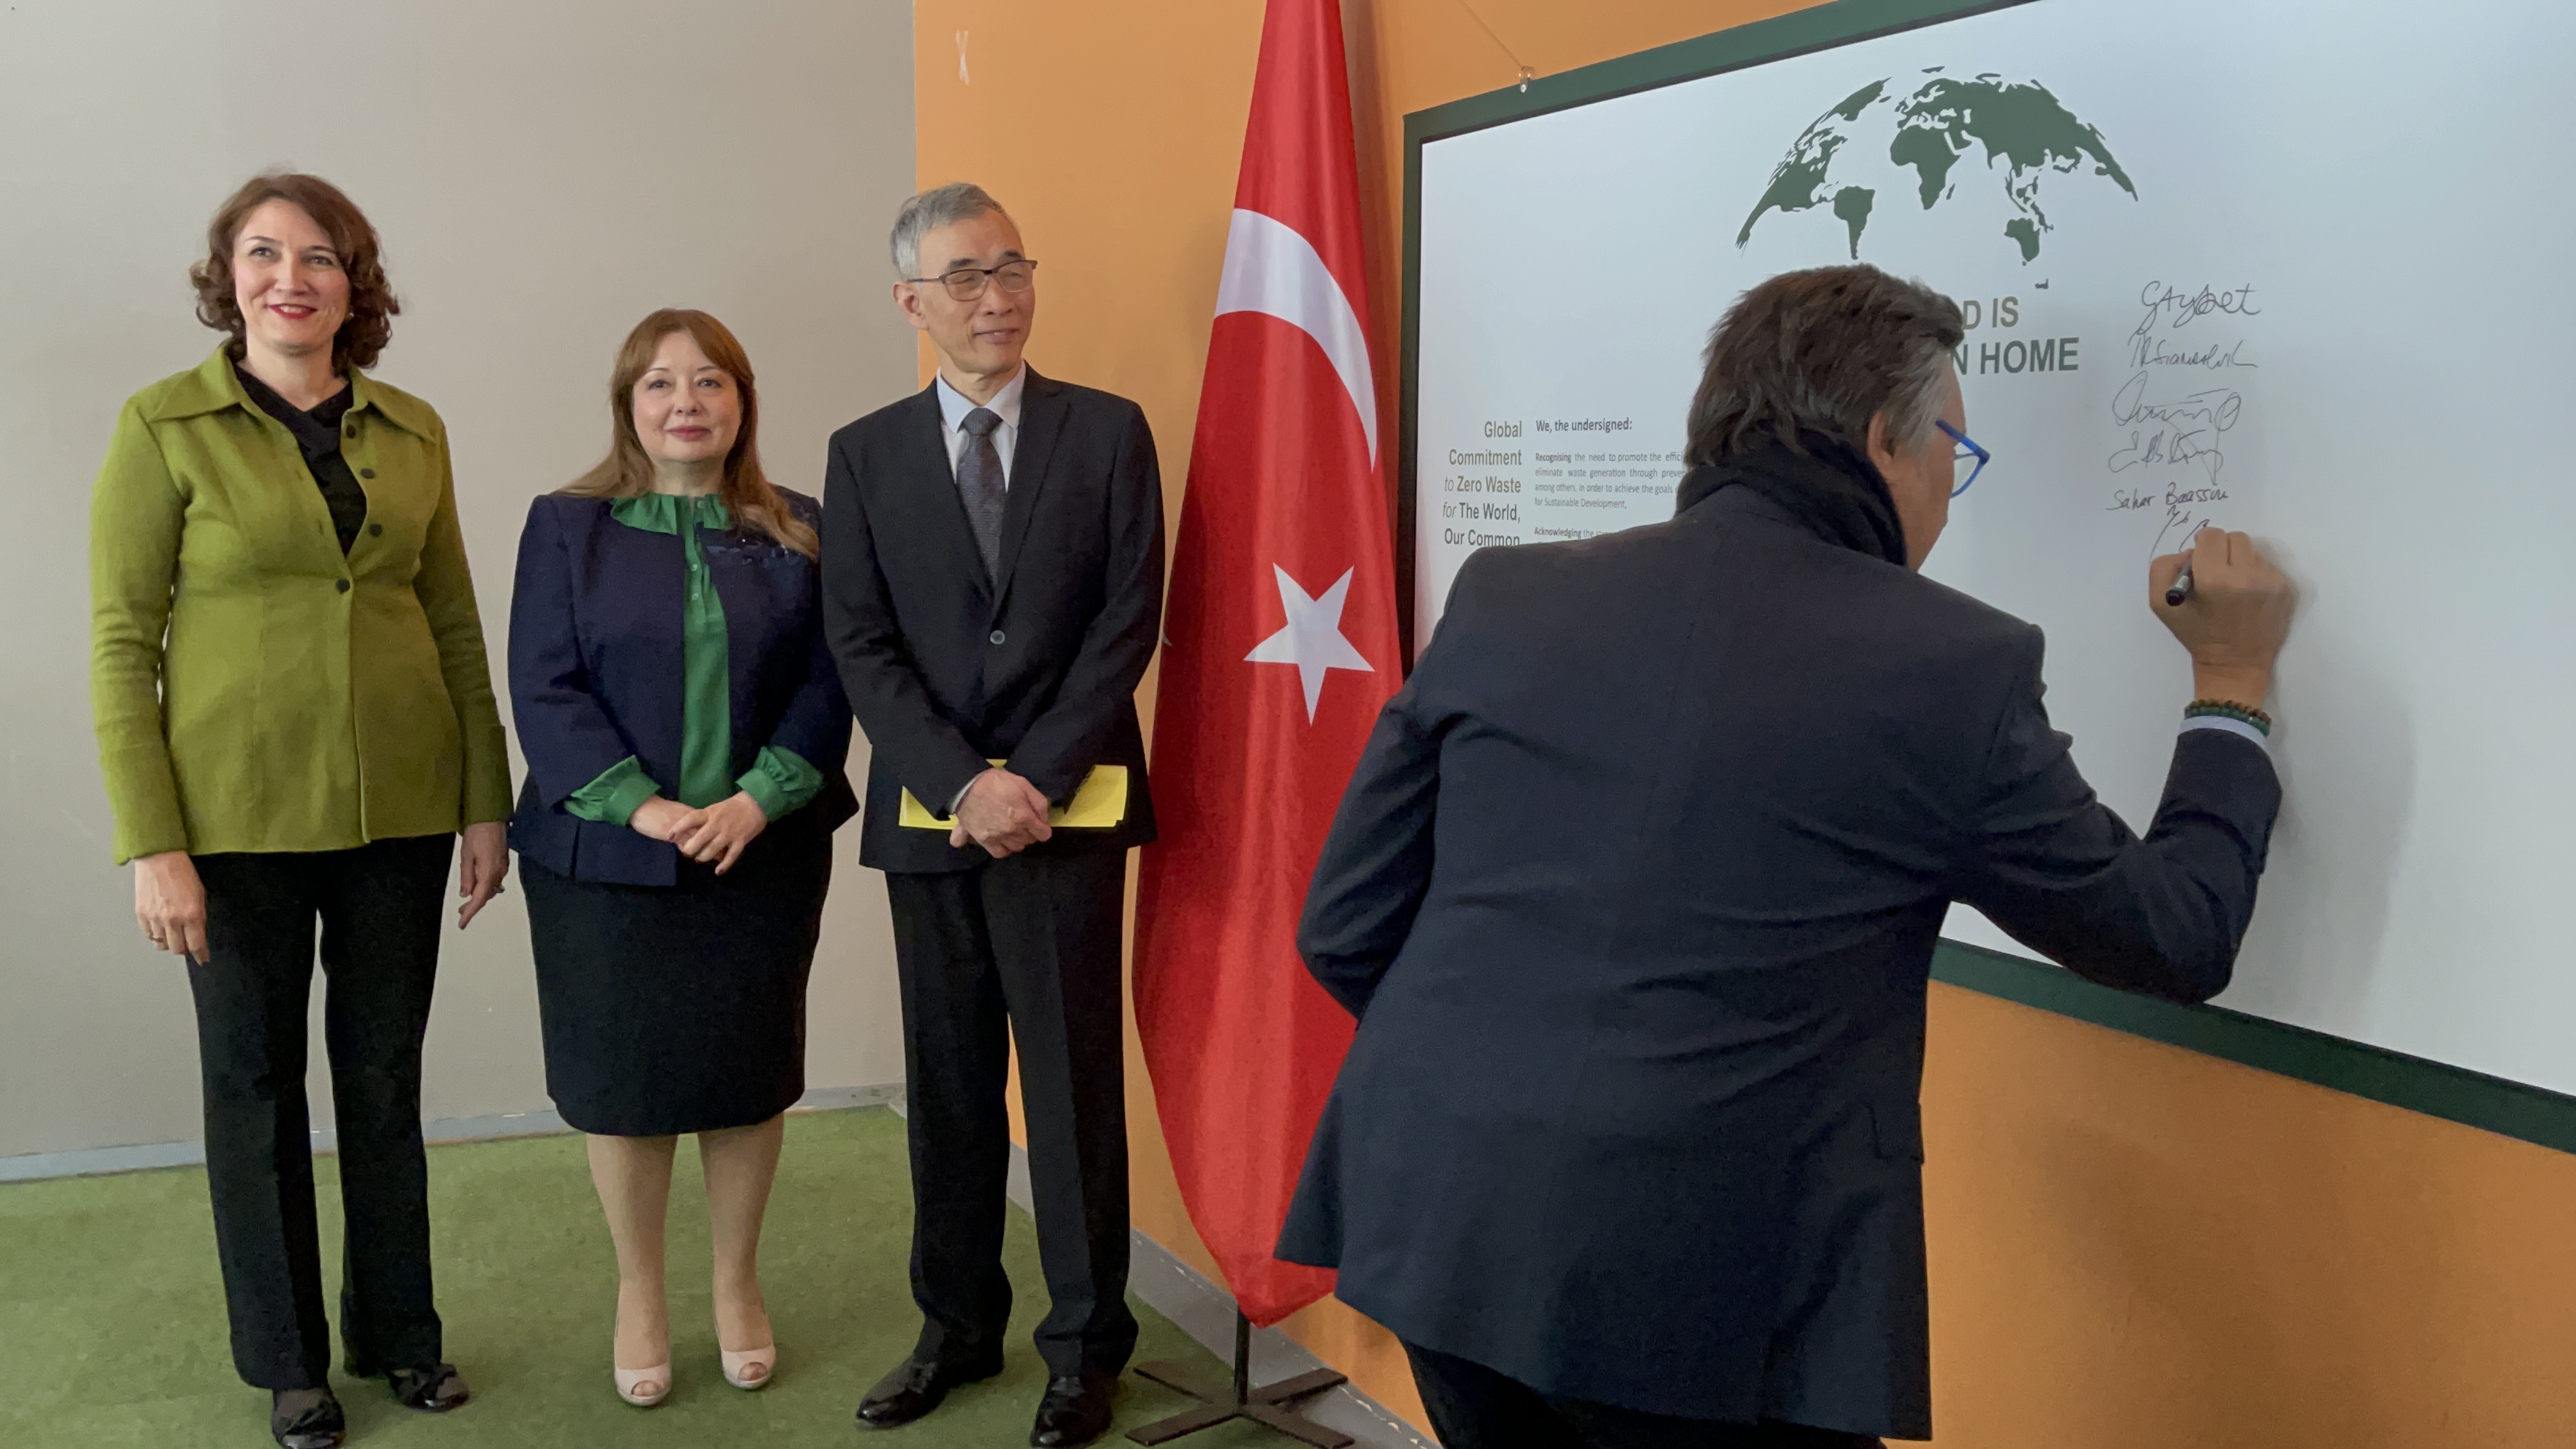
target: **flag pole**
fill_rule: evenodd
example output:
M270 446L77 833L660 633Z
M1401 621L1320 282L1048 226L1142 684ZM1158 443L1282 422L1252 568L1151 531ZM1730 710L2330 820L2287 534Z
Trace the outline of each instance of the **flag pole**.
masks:
M1137 1365L1136 1374L1197 1400L1197 1406L1160 1421L1128 1431L1127 1438L1140 1445L1158 1445L1239 1419L1248 1419L1317 1449L1348 1449L1355 1441L1349 1436L1306 1419L1293 1408L1300 1401L1346 1383L1344 1374L1322 1367L1257 1390L1251 1387L1250 1363L1252 1323L1239 1307L1235 1316L1235 1337L1230 1392L1211 1389L1192 1367L1165 1360Z

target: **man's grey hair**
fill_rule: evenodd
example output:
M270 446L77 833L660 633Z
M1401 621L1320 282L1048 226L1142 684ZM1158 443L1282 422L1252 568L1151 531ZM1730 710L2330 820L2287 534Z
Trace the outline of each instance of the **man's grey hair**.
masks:
M1864 264L1811 269L1778 275L1747 291L1715 327L1706 350L1704 377L1689 411L1686 462L1698 467L1775 439L1797 449L1801 433L1824 435L1865 453L1871 419L1886 414L1888 444L1901 450L1926 442L1946 398L1943 377L1965 335L1960 308L1947 297Z
M955 182L912 195L900 207L890 237L891 257L900 279L918 278L920 240L931 231L989 213L1008 214L985 190L970 182Z

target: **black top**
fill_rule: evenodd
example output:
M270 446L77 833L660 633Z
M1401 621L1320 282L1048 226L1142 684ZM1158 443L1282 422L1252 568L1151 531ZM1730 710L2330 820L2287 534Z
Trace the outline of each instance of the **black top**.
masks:
M257 406L288 428L327 504L343 555L350 551L365 521L368 508L366 493L340 452L340 427L355 393L344 383L340 391L308 411L296 408L273 389L235 363L235 372L245 392Z
M1298 943L1320 984L1361 1017L1277 1250L1283 1260L1340 1268L1336 1295L1410 1343L1463 1358L1555 1395L1669 1415L1931 1437L1919 1106L1929 963L1950 901L1967 901L2020 941L2096 982L2191 1001L2223 988L2252 911L2280 789L2263 748L2217 730L2184 733L2150 831L2138 838L2089 789L2043 707L2040 631L1903 567L1902 534L1882 480L1856 450L1820 444L1801 455L1773 445L1686 476L1676 519L1587 541L1481 550L1463 566L1432 644L1378 723L1313 874Z
M1156 449L1142 409L1128 400L1028 371L998 552L998 580L989 579L943 441L936 384L844 427L831 438L823 514L822 584L825 627L850 701L871 745L860 847L861 865L900 873L964 870L991 860L980 848L951 849L946 832L899 827L900 792L939 808L998 758L1055 802L1069 800L1093 767L1116 764L1129 770L1127 816L1113 829L1059 831L1032 854L1127 848L1154 838L1134 691L1159 638L1163 574L1161 495Z

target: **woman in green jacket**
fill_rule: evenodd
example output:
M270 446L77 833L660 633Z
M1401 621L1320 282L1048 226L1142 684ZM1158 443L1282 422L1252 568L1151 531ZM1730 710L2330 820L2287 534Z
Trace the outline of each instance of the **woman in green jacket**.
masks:
M429 405L367 377L399 308L383 277L375 231L343 193L312 176L271 173L241 187L216 214L195 279L200 320L230 336L202 365L143 389L123 408L93 497L93 704L119 862L134 862L138 923L156 947L185 956L199 1025L208 1171L236 1365L246 1382L273 1390L272 1435L290 1449L328 1449L344 1435L332 1390L305 1097L306 1017L318 921L346 1227L341 1329L349 1373L386 1378L403 1404L434 1413L469 1397L444 1354L430 1275L419 1079L449 861L462 834L460 925L501 890L510 800L505 750L455 506L446 433Z

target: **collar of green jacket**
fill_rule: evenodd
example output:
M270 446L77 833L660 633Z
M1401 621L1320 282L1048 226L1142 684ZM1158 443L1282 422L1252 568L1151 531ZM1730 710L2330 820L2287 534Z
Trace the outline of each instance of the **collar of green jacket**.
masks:
M242 387L229 354L229 344L220 345L199 367L174 379L148 407L147 422L171 421L237 407L262 417ZM348 372L353 394L349 417L372 409L389 423L424 440L436 437L438 424L435 412L419 400L354 368Z

